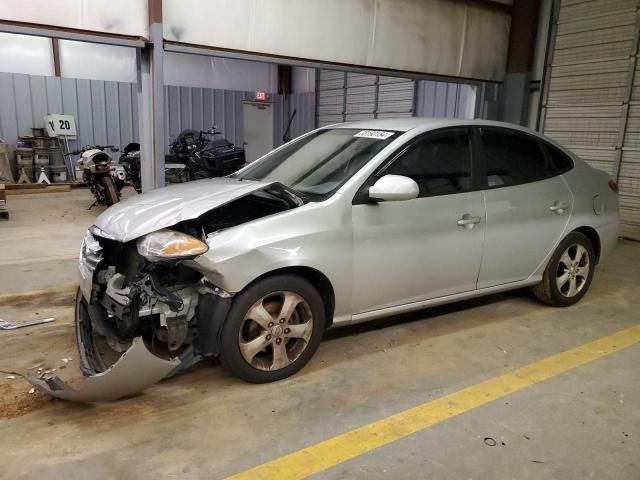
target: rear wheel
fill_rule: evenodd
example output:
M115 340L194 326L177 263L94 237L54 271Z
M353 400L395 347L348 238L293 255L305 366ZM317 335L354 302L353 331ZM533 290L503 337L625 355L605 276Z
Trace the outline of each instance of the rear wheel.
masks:
M534 287L533 291L537 298L545 303L559 307L569 306L578 302L586 293L590 286L593 277L595 266L595 251L589 238L580 232L572 232L559 244L544 272L542 282Z
M316 289L306 280L294 275L279 275L258 281L236 297L223 328L220 358L225 366L235 375L244 380L253 383L264 383L283 379L299 371L311 358L317 349L322 337L326 323L322 299Z
M113 179L110 175L102 177L101 182L104 189L105 198L107 206L111 206L119 201L119 197L118 192Z

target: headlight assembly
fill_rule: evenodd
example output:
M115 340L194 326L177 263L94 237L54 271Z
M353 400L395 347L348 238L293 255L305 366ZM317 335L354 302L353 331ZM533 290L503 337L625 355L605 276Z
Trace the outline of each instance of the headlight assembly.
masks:
M164 260L193 258L207 252L209 248L207 244L196 238L187 234L175 231L163 229L146 235L137 241L137 252L151 262L159 262Z

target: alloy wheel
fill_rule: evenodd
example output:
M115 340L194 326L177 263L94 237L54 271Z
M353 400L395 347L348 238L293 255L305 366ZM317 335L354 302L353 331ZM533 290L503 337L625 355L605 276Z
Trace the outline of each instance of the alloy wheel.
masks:
M578 294L585 287L589 275L590 263L589 253L585 247L579 244L573 244L566 249L559 260L556 278L556 283L558 290L564 297L571 298Z
M275 371L286 367L298 359L308 346L313 330L313 316L309 305L306 300L296 293L289 291L281 291L267 295L255 302L245 315L239 333L239 346L240 352L245 361L257 369L267 371Z

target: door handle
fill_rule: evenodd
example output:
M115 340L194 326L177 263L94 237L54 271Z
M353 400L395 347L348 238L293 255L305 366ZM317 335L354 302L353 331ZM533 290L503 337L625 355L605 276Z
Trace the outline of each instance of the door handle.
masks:
M457 221L457 225L468 229L473 228L473 226L481 221L481 217L479 216L471 216L470 214L466 213Z
M568 207L568 205L564 203L559 201L555 201L549 208L551 211L557 214L562 214Z

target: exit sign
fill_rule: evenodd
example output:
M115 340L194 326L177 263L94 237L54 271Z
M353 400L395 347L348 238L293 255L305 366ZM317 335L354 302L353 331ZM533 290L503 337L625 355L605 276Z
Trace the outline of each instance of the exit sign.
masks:
M262 91L256 91L255 98L256 101L265 101L267 100L267 96L266 92Z

